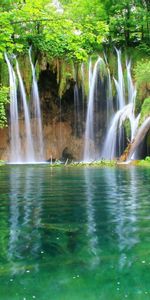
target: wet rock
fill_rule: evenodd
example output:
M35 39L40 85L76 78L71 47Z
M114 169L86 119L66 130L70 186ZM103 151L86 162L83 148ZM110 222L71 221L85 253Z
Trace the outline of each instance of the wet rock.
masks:
M67 159L71 161L72 160L74 160L74 157L72 153L68 147L65 147L62 153L62 158L61 159L62 161L66 161Z

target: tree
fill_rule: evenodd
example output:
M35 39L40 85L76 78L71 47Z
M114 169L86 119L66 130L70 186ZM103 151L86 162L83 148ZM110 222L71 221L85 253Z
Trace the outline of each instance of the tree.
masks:
M107 19L109 26L110 37L113 42L118 43L118 42L129 46L132 44L138 44L144 41L149 43L149 16L148 11L149 7L148 2L150 1L142 0L124 0L120 2L116 0L104 0L104 5L107 12Z
M4 87L0 87L0 128L2 128L6 126L7 122L6 113L5 108L9 101L8 98L8 94L9 90L8 88L3 86Z

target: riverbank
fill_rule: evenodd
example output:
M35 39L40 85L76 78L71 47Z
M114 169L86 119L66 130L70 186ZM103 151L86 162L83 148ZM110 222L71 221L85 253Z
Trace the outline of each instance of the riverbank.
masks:
M77 162L66 160L66 162L63 162L59 160L54 161L56 162L48 163L44 163L53 168L58 167L72 167L70 168L77 167L113 167L126 166L124 165L131 166L143 166L150 167L150 158L148 155L145 159L141 160L134 160L123 162L121 162L117 160L97 160L89 162L85 162L83 161ZM4 161L0 161L0 166L8 165L9 164L8 163ZM41 163L36 162L38 163L29 164L29 165L38 165ZM28 164L29 163L24 163L20 164L16 164L17 165L28 165ZM9 163L10 166L12 164L10 163ZM15 162L14 164L15 166ZM43 164L42 162L41 164Z
M150 167L150 157L147 157L143 160L134 160L123 162L122 162L115 160L101 160L89 162L74 162L62 164L61 162L56 162L50 165L52 167L58 167L64 165L62 166L69 167L113 167L126 166L124 165L131 166L146 166Z

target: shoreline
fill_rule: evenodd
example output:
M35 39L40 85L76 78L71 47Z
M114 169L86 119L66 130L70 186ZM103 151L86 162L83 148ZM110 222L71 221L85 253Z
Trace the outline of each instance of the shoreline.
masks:
M11 163L13 164L4 161L0 162L0 166L37 166L44 165L52 168L59 167L72 167L70 168L77 167L113 167L132 166L143 166L150 167L150 157L147 157L143 160L135 160L123 162L116 160L100 160L88 162L80 161L82 162L72 162L74 161L69 162L67 159L66 162L62 162L58 160L52 163L44 162L38 163L40 162L30 163Z

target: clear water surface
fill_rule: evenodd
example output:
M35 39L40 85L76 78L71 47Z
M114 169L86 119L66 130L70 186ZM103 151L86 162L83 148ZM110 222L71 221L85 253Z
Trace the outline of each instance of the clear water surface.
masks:
M33 299L46 300L120 300L124 299L139 300L150 299L150 179L150 169L132 167L95 169L91 168L58 168L52 169L46 165L31 166L5 166L0 168L0 300L29 300Z

